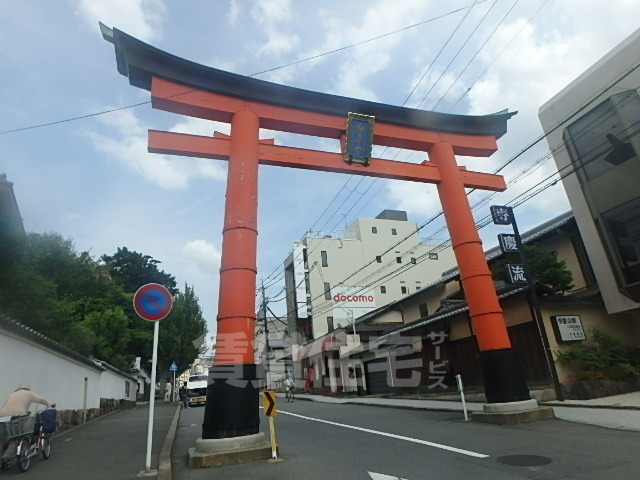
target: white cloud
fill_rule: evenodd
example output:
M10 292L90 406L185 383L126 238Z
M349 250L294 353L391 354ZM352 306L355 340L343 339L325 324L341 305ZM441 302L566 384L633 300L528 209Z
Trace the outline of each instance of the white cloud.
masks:
M392 0L384 0L367 4L368 8L357 17L336 15L328 10L321 11L318 16L326 31L326 42L317 49L317 53L331 50L371 38L375 34L387 33L403 27L414 22L428 11L429 3L421 0L414 0L399 2ZM372 42L366 43L345 51L337 74L333 80L333 91L338 94L377 101L378 97L370 86L371 76L387 68L391 63L398 47L406 37L401 33Z
M202 239L195 239L186 243L182 249L182 252L186 259L197 265L197 267L205 273L213 274L217 275L220 266L221 252L215 245Z
M166 10L163 0L75 0L75 5L77 14L86 21L90 29L94 32L99 21L110 27L114 27L142 40L148 42L156 40L161 34L160 26L166 14Z
M257 24L263 28L267 37L267 41L258 48L257 55L267 55L278 57L293 51L299 43L299 36L293 32L293 28L285 28L290 24L294 17L292 6L292 0L260 0L252 10L252 15Z
M121 110L102 117L101 121L115 129L115 135L109 136L102 133L92 132L86 133L92 140L96 149L105 153L119 161L131 170L137 172L143 178L169 190L176 190L186 188L191 179L200 178L211 178L215 180L226 180L226 172L220 161L198 158L177 157L147 153L147 128L140 123L131 110ZM204 129L203 124L193 119L179 123L176 127L183 125L186 129L193 128L188 132L198 134L192 130Z
M229 6L228 21L231 26L235 26L242 10L241 3L237 0L231 0Z
M428 184L399 181L390 181L388 184L388 193L394 209L405 210L410 218L430 216L440 211L441 207L439 197L435 186Z
M192 117L182 117L180 121L170 128L170 132L177 132L190 134L194 135L209 136L213 135L215 131L228 135L230 132L230 124L222 122L213 121Z

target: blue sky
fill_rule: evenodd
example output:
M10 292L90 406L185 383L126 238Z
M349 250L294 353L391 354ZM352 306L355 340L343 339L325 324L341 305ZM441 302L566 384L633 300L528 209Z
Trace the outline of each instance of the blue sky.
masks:
M517 109L497 154L488 159L459 159L470 169L491 173L542 134L536 115L540 106L638 27L640 4L635 0L528 1L494 0L389 0L309 2L288 0L201 1L139 0L26 0L18 2L0 1L0 170L12 182L27 231L56 232L72 239L79 251L88 250L96 257L124 246L161 260L160 268L175 275L180 285L193 284L213 334L217 310L218 278L226 172L225 162L147 154L146 133L149 128L208 135L216 131L228 132L228 125L186 118L153 109L147 104L43 127L36 126L71 119L149 101L149 93L130 86L116 70L113 46L101 38L98 21L124 31L163 50L193 61L248 76L312 57L316 58L254 76L258 78L312 90L423 109L477 115ZM422 225L440 211L435 187L263 166L260 173L258 281L264 278L273 299L282 298L281 266L291 247L308 229L339 230L359 216L375 216L384 208L408 210L409 218ZM545 159L546 143L540 142L502 171L511 187L476 212L477 220L487 215L489 204L506 204L554 172L554 162ZM521 231L570 209L559 183L516 208ZM262 132L262 138L275 138L277 143L337 151L337 143L275 132ZM374 155L421 163L425 154L377 149ZM438 243L447 238L436 221L421 230L421 236ZM489 248L499 229L491 225L481 231ZM284 301L271 304L275 312L284 313ZM485 196L473 193L472 204Z

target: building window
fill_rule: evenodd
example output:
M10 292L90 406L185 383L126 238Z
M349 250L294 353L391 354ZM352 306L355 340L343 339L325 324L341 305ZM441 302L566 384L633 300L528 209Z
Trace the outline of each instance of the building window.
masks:
M387 293L386 292L386 286L380 286L380 292L383 294Z
M438 253L429 253L428 256L429 259L432 260L438 260Z
M377 227L372 227L371 230L373 234L377 234Z
M376 256L376 262L378 263L382 263L382 256Z
M321 263L322 267L328 267L328 263L327 252L325 251L321 251Z
M624 279L626 284L632 284L640 281L640 198L617 207L602 214L602 218L606 222L606 226L611 234L614 250L617 255Z
M398 263L402 263L402 261L401 257L396 257L396 262Z
M328 331L330 332L334 330L334 320L333 316L329 316L327 317L327 321Z
M419 305L419 311L421 318L424 317L428 316L428 307L426 303L424 303Z
M640 115L640 102L636 90L632 90L612 96L566 128L563 136L568 145L570 155L575 166L579 168L578 174L590 181L594 179L635 157L635 150L629 140L638 133L637 119Z
M130 394L130 383L125 381L125 397L128 398Z
M327 300L331 300L331 290L330 283L325 282L324 285L324 289L325 299Z
M391 231L392 235L397 235L397 230L394 228L392 228Z
M417 263L417 261L415 257L412 257L411 259L411 263L414 265L418 264Z
M405 286L401 286L401 292L402 294L406 294L407 292L407 287Z

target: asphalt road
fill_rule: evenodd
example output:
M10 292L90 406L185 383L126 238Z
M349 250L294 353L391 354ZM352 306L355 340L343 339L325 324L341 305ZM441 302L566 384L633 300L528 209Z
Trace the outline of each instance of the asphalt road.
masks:
M200 434L204 408L195 408L182 411L173 452L173 475L175 480L225 479L324 480L328 478L369 480L472 479L500 480L505 479L596 479L637 480L640 470L640 432L619 431L558 420L549 420L515 426L496 426L465 421L460 414L348 405L337 405L297 400L294 404L280 401L276 429L282 463L257 462L204 469L188 469L184 466L187 449L195 445L195 440ZM267 420L262 416L261 427L269 439L269 432Z

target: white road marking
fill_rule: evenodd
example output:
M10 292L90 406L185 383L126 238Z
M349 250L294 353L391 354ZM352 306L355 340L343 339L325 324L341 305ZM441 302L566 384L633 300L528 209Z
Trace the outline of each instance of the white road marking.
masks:
M407 480L405 479L399 479L399 477L376 473L377 472L367 472L370 476L372 480Z
M361 427L324 420L283 411L279 411L279 413L317 422L355 430L374 434L424 445L457 453L478 458L487 458L489 455L479 453L454 447L424 440L370 429Z

